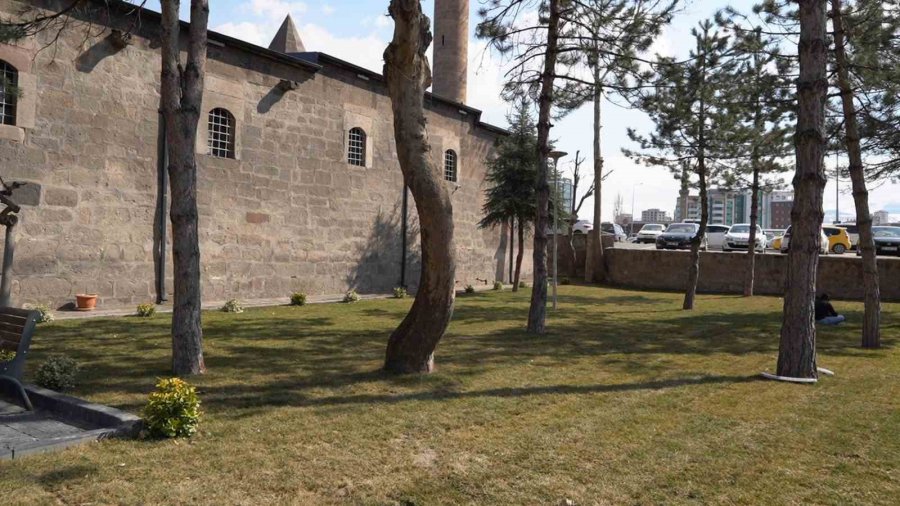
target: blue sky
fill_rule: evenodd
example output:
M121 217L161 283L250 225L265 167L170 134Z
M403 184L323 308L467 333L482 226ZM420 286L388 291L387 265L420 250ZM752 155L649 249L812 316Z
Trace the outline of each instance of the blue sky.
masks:
M376 71L381 71L381 55L392 34L392 22L386 15L388 0L313 0L299 1L277 0L211 0L210 29L259 45L267 45L286 15L290 12L308 51L321 51ZM607 170L614 170L603 187L603 220L611 218L614 197L621 193L629 213L633 194L636 211L654 207L673 213L678 186L666 169L637 166L621 154L621 148L631 145L625 132L626 127L649 128L649 123L642 113L608 104L604 107L603 149ZM502 62L495 56L485 52L483 44L472 36L470 42L468 105L484 111L483 120L505 127L506 104L497 96L503 80ZM657 42L655 50L670 55L686 54L690 43L690 28L729 4L745 8L755 3L749 0L690 0ZM552 134L560 148L571 155L560 162L563 168L569 167L577 149L590 160L592 140L592 113L588 107L570 115L555 124ZM873 190L871 197L872 210L886 209L900 219L900 186L887 184ZM840 208L842 212L854 209L847 181L841 183ZM834 179L826 187L825 205L832 219L835 200ZM470 34L474 32L480 0L470 0ZM590 219L593 203L589 199L580 213L583 218ZM423 8L430 16L433 11L433 0L423 1ZM183 0L182 17L188 18L188 0ZM158 0L150 0L148 8L159 10ZM833 155L827 163L833 167Z

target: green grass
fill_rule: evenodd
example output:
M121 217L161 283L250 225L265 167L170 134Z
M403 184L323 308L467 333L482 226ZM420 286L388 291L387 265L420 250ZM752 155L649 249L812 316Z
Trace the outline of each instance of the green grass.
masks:
M388 377L379 372L387 336L411 304L411 299L246 310L243 314L204 313L207 375L196 379L206 414L198 436L189 441L110 441L0 464L0 494L20 504L556 504L566 497L580 504L893 504L900 495L900 353L897 349L900 305L885 305L883 350L858 349L860 304L838 303L852 323L819 331L819 363L838 374L811 387L758 380L757 373L775 368L780 322L780 299L701 295L693 312L680 311L681 295L569 286L561 288L560 312L551 315L546 336L529 336L522 332L530 290L460 296L454 320L436 355L437 373L423 377ZM84 371L76 396L138 412L157 377L168 374L168 314L146 319L126 318L61 321L40 327L35 338L31 370L50 352L65 352L80 361Z

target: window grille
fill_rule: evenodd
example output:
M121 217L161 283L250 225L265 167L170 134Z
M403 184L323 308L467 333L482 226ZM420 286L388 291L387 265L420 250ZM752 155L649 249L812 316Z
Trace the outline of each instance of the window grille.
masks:
M7 125L15 125L16 121L18 86L18 71L11 65L5 61L0 60L0 123Z
M348 139L348 163L357 166L365 166L366 162L366 134L360 127L355 127L350 129Z
M235 158L235 120L233 115L225 109L221 108L216 108L209 111L208 126L208 154L220 158Z
M451 150L446 150L444 158L444 177L446 181L457 182L458 170L457 155L455 151Z

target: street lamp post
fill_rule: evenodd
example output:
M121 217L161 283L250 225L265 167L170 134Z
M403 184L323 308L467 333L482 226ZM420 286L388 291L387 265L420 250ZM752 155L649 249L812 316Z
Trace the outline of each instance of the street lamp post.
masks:
M552 292L553 300L553 309L557 310L558 262L558 245L559 217L559 176L558 163L559 159L567 155L566 152L554 150L549 155L554 161L554 172L553 170L554 182L553 209L554 209L553 240L553 288Z
M631 208L631 217L629 237L630 237L634 234L635 208L635 200L636 186L640 186L644 183L637 183L633 185L632 205Z

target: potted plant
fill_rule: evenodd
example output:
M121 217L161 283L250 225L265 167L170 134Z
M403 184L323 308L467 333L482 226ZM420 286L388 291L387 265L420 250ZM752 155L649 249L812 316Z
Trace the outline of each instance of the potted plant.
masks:
M96 294L76 294L76 306L77 310L82 311L90 311L95 309L98 295Z

